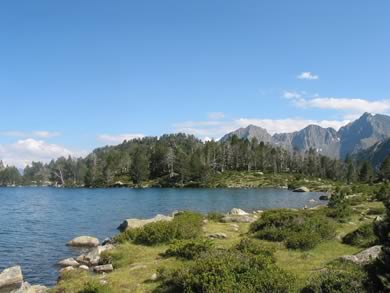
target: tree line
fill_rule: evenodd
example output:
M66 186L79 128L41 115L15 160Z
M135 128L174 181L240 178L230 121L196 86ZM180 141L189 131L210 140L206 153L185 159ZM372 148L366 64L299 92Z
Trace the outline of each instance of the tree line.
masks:
M255 138L251 140L243 139L233 136L228 141L210 141L204 142L191 135L179 133L166 135L159 137L148 137L126 141L116 146L108 146L96 149L84 158L61 157L48 163L35 162L25 167L22 173L14 166L5 166L0 160L0 185L44 185L97 187L112 186L131 183L136 185L151 180L161 186L183 186L189 183L205 183L212 175L227 171L255 171L267 173L293 173L322 178L352 182L356 181L371 182L378 179L390 179L390 156L385 160L381 170L374 170L370 162L358 162L348 158L343 161L334 159L318 154L313 148L303 153L297 150L289 151L285 149L260 142Z

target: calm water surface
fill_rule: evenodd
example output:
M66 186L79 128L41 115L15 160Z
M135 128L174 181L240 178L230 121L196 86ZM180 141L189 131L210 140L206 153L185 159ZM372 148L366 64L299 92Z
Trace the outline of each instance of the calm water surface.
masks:
M294 208L300 208L306 205L311 206L310 199L318 200L320 193L295 193L282 189L147 189L68 189L15 187L17 188L0 188L0 270L16 264L21 265L26 281L36 284L54 285L58 276L58 268L56 264L60 259L79 255L80 251L65 246L66 242L79 235L89 235L96 236L101 240L117 233L116 227L126 218L145 218L152 217L158 213L163 214L168 214L176 210L190 209L202 212L215 211L226 212L235 207L250 211L260 209L289 207Z

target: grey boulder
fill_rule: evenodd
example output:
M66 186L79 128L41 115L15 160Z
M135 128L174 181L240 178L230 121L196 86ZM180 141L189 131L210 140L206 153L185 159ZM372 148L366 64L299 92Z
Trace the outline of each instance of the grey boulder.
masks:
M89 236L80 236L70 240L67 244L68 246L83 247L95 247L99 245L99 241L97 238Z

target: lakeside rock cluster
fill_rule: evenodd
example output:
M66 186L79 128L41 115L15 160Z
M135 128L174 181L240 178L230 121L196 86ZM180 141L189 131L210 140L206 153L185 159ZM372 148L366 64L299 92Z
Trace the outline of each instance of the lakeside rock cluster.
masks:
M110 239L105 239L101 245L98 239L94 237L88 236L80 236L70 240L67 244L68 246L89 248L89 251L83 254L79 255L76 259L70 258L64 259L58 262L58 265L61 267L60 272L60 279L63 272L67 272L73 270L77 268L87 271L98 273L105 273L113 271L113 268L111 264L107 264L101 265L101 256L103 252L115 248Z
M20 266L14 266L3 270L0 274L0 293L43 293L48 291L47 287L40 285L31 285L27 282L24 281L22 271Z

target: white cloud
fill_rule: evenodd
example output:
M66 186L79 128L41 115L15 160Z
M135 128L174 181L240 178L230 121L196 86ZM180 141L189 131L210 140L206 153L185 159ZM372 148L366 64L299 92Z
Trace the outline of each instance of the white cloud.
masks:
M0 144L0 159L4 161L7 165L14 165L20 168L22 168L34 161L48 162L52 159L55 159L62 156L76 156L74 157L82 156L86 154L86 152L79 152L70 150L61 145L48 143L42 140L38 140L31 138L19 140L15 143L9 144Z
M39 131L33 131L29 132L19 131L6 131L0 132L0 136L18 137L29 138L27 137L47 138L59 136L62 134L60 132L48 131L41 130Z
M319 76L314 74L310 72L303 72L297 76L298 79L305 80L318 80L319 78Z
M284 91L283 94L284 97L288 99L296 99L301 98L302 95L299 93L295 91Z
M107 134L102 134L98 136L98 140L105 143L112 144L117 144L121 143L125 140L130 140L138 138L142 138L146 136L143 134L136 133L132 134L128 133L130 134L119 134L115 135Z
M365 113L363 112L377 113L390 112L390 100L377 100L371 101L363 99L357 98L344 98L322 97L311 99L303 99L299 100L297 104L302 107L315 108L351 111L355 113Z
M219 120L224 118L225 116L226 115L222 112L212 112L208 114L208 119L213 120Z

